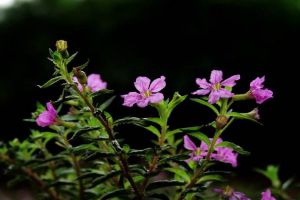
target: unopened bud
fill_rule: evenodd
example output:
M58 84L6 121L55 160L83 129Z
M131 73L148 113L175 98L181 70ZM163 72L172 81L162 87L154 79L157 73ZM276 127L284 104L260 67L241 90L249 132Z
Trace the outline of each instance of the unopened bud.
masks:
M87 83L87 77L85 73L86 72L84 72L77 67L74 67L73 70L74 75L77 79L79 83L83 85Z
M258 108L256 108L251 111L247 113L244 113L247 115L251 117L256 120L259 120L260 118L259 112Z
M221 129L226 125L228 121L228 117L227 117L224 115L219 115L216 119L216 127L217 129Z
M57 41L56 42L56 47L58 52L65 52L67 49L68 48L67 41L63 40L59 40Z

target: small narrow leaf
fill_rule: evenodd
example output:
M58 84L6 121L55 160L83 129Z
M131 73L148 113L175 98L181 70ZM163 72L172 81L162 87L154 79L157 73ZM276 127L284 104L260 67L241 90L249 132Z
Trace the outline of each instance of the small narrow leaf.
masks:
M161 135L159 130L155 127L151 125L149 126L144 127L146 126L140 126L147 130L151 132L157 136L159 138Z
M261 123L252 117L243 113L231 112L226 114L226 115L230 117L233 117L237 119L243 119L252 121L261 125L263 124Z
M216 107L206 101L202 99L196 98L191 98L192 101L196 102L205 106L209 108L217 115L219 115L219 112Z
M60 76L56 76L58 77L55 77L51 79L42 85L38 85L39 88L46 88L52 85L61 80L62 80L64 79Z
M73 54L68 58L67 57L66 64L68 64L75 58L78 53L79 52L76 52Z
M116 97L117 96L112 96L99 106L99 110L102 112L111 104Z
M98 130L102 127L84 127L77 129L69 140L72 140L81 135L89 132Z
M96 92L91 93L90 96L92 98L93 98L106 94L110 94L114 92L115 91L107 89L104 89L100 90Z
M108 192L99 198L101 199L99 200L108 200L114 197L128 196L128 195L132 193L125 189L118 189L110 192Z
M198 139L201 141L205 142L207 145L210 145L210 140L204 133L200 132L192 132L194 133L189 133L187 134Z
M181 181L173 180L161 180L159 181L155 181L151 183L150 183L146 189L148 191L152 190L166 187L179 186L185 185L185 182Z
M112 171L105 175L97 178L95 179L94 180L92 184L92 187L94 187L111 178L119 175L123 172L119 170L117 171Z
M201 177L197 182L197 184L202 184L209 181L224 181L224 178L220 175L216 174L212 174L210 175L206 175Z
M190 182L190 177L187 173L186 170L185 170L178 168L165 168L164 170L171 172L175 174L184 180L184 181L189 182Z
M163 124L163 121L159 118L144 118L144 120L149 121L155 123L160 126L164 125Z
M242 148L242 147L235 144L231 142L225 141L224 141L220 143L215 146L216 147L227 147L232 149L238 153L242 155L250 155L250 152L247 151Z
M141 118L133 117L125 117L120 119L119 119L115 121L113 125L116 126L118 126L126 124L133 124L141 126L144 124L142 119Z

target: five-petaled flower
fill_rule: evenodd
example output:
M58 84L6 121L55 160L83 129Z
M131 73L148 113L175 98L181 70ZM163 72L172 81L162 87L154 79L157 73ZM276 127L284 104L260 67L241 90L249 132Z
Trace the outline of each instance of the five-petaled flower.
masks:
M52 125L56 122L57 116L57 112L50 101L46 105L47 109L44 111L37 117L36 122L38 126L44 127Z
M228 186L223 189L217 188L213 189L213 191L219 194L224 198L225 198L229 200L251 200L250 198L246 197L246 195L244 193L236 191L232 188Z
M260 78L258 77L250 83L250 96L256 100L256 103L261 104L265 101L273 97L273 93L272 91L268 89L264 89L264 85L263 84L265 80L265 78L264 76Z
M100 90L106 89L107 87L107 82L104 82L101 78L100 74L90 74L87 79L87 83L86 87L92 91L92 92L96 92ZM83 87L78 81L77 77L73 77L73 80L76 84L77 82L78 89L81 91L83 91Z
M208 102L212 104L216 103L220 98L231 98L233 95L233 93L223 87L232 87L237 84L234 82L240 79L240 75L234 75L227 79L223 81L223 72L219 70L214 70L211 72L210 79L210 84L204 77L203 79L199 78L196 79L196 84L202 89L197 90L191 94L198 95L205 95L209 94L209 97Z
M161 102L164 98L163 94L158 91L161 91L166 85L165 78L166 77L162 76L161 77L156 79L150 84L151 80L147 77L142 76L138 77L134 83L135 87L139 92L140 93L134 92L129 92L128 94L122 95L120 96L125 99L123 105L128 107L132 107L135 103L136 105L142 108L145 107L150 103L157 103Z
M189 155L190 155L190 159L187 160L188 163L190 160L197 161L207 156L209 150L209 146L205 143L202 141L200 145L200 147L197 147L190 138L186 135L184 137L184 145L185 149L192 151ZM225 147L214 147L214 151L211 155L210 158L217 160L221 162L228 163L235 167L237 166L237 158L238 154L234 152L231 148ZM218 138L216 142L216 145L222 142L222 138ZM209 140L212 141L212 139Z
M277 200L272 196L271 191L272 190L268 189L267 190L261 193L262 197L261 200Z

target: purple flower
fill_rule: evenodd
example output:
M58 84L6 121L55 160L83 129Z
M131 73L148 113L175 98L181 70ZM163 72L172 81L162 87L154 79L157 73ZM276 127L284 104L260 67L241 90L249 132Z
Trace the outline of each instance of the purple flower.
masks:
M100 90L106 89L107 87L107 82L104 82L101 78L100 74L90 74L87 79L87 88L89 88L92 92L96 92ZM83 86L79 83L77 77L73 77L73 81L78 84L78 88L81 92L83 90Z
M269 189L267 189L267 190L261 193L262 197L261 200L276 200L273 196L272 198L271 190Z
M210 83L208 83L206 79L197 78L196 80L196 84L198 84L201 89L197 90L191 94L198 95L205 95L209 94L209 98L208 102L212 104L216 103L220 98L230 98L234 95L230 91L222 87L222 86L233 87L236 83L234 82L240 79L240 75L234 75L227 79L223 81L223 72L219 70L214 70L211 72L210 79Z
M234 189L228 186L224 189L217 188L213 189L213 191L219 194L221 194L222 197L230 200L251 200L250 198L246 197L246 195L245 194L240 192L234 191Z
M47 109L44 111L37 117L36 122L38 126L45 127L51 125L53 125L56 121L57 116L57 112L53 106L51 102L48 102L46 105Z
M156 79L150 84L151 80L147 77L141 76L139 78L138 76L134 84L136 89L140 92L139 93L135 92L129 92L128 94L122 95L120 96L125 99L123 105L128 107L132 107L135 103L136 105L142 108L145 107L150 103L157 103L161 102L164 98L164 96L162 93L158 93L166 86L165 78L164 76L160 76L162 77Z
M273 97L273 92L271 90L267 89L263 89L264 87L263 82L265 81L265 77L264 76L260 78L258 77L250 83L250 93L251 97L255 99L256 101L256 103L261 104L268 99Z
M197 147L190 139L186 134L184 137L184 148L193 152L189 153L190 157L187 161L188 162L191 160L196 161L200 161L198 160L202 159L207 156L209 148L207 144L202 141L200 145L200 147ZM226 147L216 147L215 146L214 151L211 155L211 158L218 161L231 164L234 167L238 166L237 165L237 158L238 154L233 152L234 151L230 148ZM222 142L222 138L218 138L218 139L215 144L218 144ZM212 141L212 138L209 140Z
M201 143L200 147L197 147L190 138L186 135L184 137L184 148L188 150L193 151L188 155L190 155L190 159L186 160L188 163L190 160L197 161L198 161L203 158L207 155L208 147L204 142L201 142Z

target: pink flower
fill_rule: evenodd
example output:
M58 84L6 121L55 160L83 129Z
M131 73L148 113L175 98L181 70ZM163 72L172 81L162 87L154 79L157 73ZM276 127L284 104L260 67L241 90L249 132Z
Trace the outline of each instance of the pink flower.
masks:
M36 122L38 126L45 127L51 125L53 125L56 121L57 116L57 112L53 106L51 102L48 102L46 105L47 109L44 111L37 117Z
M145 107L150 103L157 103L161 102L164 98L163 94L158 92L161 91L166 85L165 78L166 77L162 76L161 77L156 79L150 84L151 80L147 77L141 76L139 78L138 76L134 84L139 93L135 92L130 92L127 94L120 96L125 99L123 105L128 107L132 107L135 103L136 105L142 108Z
M190 159L186 160L187 162L191 160L196 161L198 161L205 157L207 155L208 147L204 142L201 142L201 143L200 147L197 147L190 138L186 135L184 137L184 148L188 150L193 151L188 155L190 155Z
M276 200L273 196L272 198L271 190L269 189L267 189L267 190L261 193L262 197L261 200Z
M263 82L265 81L265 77L264 76L260 78L258 77L250 83L250 94L254 99L255 97L256 103L261 104L268 99L273 97L273 92L271 90L267 89L263 89L264 87Z
M184 148L188 150L193 151L189 154L191 158L187 160L187 162L191 161L189 160L198 161L206 157L208 153L209 147L207 144L202 141L200 145L200 147L196 147L196 146L190 139L186 134L184 137ZM211 155L211 158L218 161L231 164L234 167L238 166L237 165L237 158L238 154L233 152L234 151L230 148L226 147L216 147L215 146L214 151ZM216 144L218 144L222 142L222 138L219 138L216 142ZM212 138L210 138L210 141L212 141Z
M228 186L225 189L215 188L213 191L219 194L221 194L222 197L227 199L230 200L251 200L250 198L246 197L246 195L244 193L240 192L234 191L234 189Z
M87 86L92 92L96 92L100 90L106 89L107 87L107 82L104 82L101 78L100 74L90 74L87 79ZM82 85L79 83L77 77L73 77L73 80L76 84L77 82L78 88L81 92L83 89Z
M223 81L223 72L219 70L214 70L211 72L210 79L210 83L208 83L206 79L197 78L196 81L200 88L202 88L192 93L192 94L197 95L205 95L209 94L209 98L208 102L212 104L216 103L220 98L230 98L234 95L230 91L222 87L223 86L232 87L237 84L234 82L240 79L240 75L234 75L227 79Z

